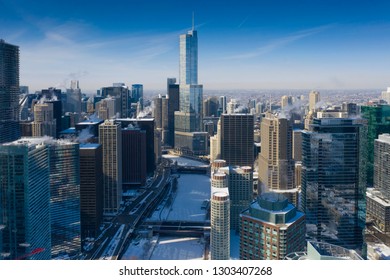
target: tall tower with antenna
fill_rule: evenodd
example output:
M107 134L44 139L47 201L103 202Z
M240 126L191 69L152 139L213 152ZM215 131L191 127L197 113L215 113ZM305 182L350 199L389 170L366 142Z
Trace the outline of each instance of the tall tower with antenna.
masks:
M180 111L175 112L175 148L184 150L189 150L197 154L204 154L207 150L205 143L207 143L207 136L203 135L202 128L203 104L203 86L198 83L198 41L197 32L195 29L194 18L194 14L193 12L192 21L192 29L185 34L180 35L180 56L179 75L180 79L179 83L180 99Z

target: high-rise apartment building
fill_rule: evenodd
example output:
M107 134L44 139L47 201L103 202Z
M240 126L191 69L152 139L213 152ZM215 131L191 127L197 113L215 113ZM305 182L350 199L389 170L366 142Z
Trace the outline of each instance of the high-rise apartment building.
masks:
M20 137L19 118L19 47L6 43L4 40L0 39L0 132L0 144L16 140Z
M221 158L227 161L227 165L249 166L253 168L254 160L254 116L249 114L221 114L221 125L220 136Z
M258 159L259 169L259 180L262 185L262 188L281 193L287 197L291 203L297 206L298 202L298 189L295 188L294 179L294 162L292 158L292 127L288 119L283 118L279 118L269 113L261 121L261 152Z
M374 188L367 189L367 219L368 221L372 220L377 228L388 235L390 235L390 134L381 134L375 141L374 156Z
M228 179L226 173L211 173L211 207L210 211L211 219L210 246L211 260L226 260L230 259L230 203L228 185Z
M306 228L308 238L321 242L326 242L358 251L363 248L363 230L365 226L366 187L365 172L365 158L363 154L366 135L366 127L361 119L326 118L320 119L314 118L310 131L303 131L302 136L302 202L301 209L306 213Z
M289 203L287 198L280 194L269 192L259 195L257 200L251 203L248 208L240 214L240 259L245 260L280 260L290 253L299 251L303 251L306 243L305 238L305 215L301 212L293 205Z
M6 259L18 259L49 260L51 256L50 183L50 165L48 147L39 139L32 141L28 141L20 140L0 145L0 196L1 200L0 207L0 252L2 257Z
M90 143L86 144L80 144L80 209L81 231L81 237L83 241L87 237L91 237L96 238L99 232L103 217L103 173L102 168L103 164L102 151L102 146L99 144L93 144Z
M41 104L36 104L34 107L34 122L32 122L32 136L35 137L50 136L55 138L56 136L56 121L53 116L54 114L53 108L53 104L51 103L45 103Z
M102 146L103 154L103 214L108 216L115 215L119 209L122 196L122 141L121 128L120 124L109 120L107 120L99 126L99 142Z

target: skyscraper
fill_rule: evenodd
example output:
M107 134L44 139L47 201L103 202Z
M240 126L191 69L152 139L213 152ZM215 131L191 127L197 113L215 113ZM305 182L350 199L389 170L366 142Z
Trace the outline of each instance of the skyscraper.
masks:
M261 152L259 156L259 179L264 188L270 191L282 193L284 195L288 198L290 202L297 206L298 202L298 189L295 188L294 179L294 163L292 159L292 127L289 121L284 118L279 118L269 113L261 121Z
M378 229L389 236L390 234L390 134L381 134L375 141L375 147L374 151L375 155L374 160L374 188L367 189L367 220L372 220Z
M141 84L133 84L131 90L132 103L137 103L141 101L143 101L143 85ZM143 102L141 105L143 106Z
M175 134L175 111L179 111L180 107L180 99L179 86L176 82L176 78L168 78L167 81L167 87L168 109L168 138L165 142L168 146L173 147L174 147Z
M50 136L55 138L56 136L56 121L53 117L54 113L53 108L53 104L51 103L45 103L41 104L36 104L34 107L34 122L32 122L32 136L35 137Z
M119 117L125 118L130 116L130 107L128 99L129 99L129 91L128 87L121 83L114 83L112 87L104 87L101 89L101 93L103 97L109 97L109 96L113 97L118 100L118 104L121 105L117 107L115 112L109 111L110 116L116 116L117 113L119 113Z
M288 254L293 252L302 251L305 246L305 216L302 212L298 211L296 207L289 203L287 199L283 195L275 193L263 193L258 197L256 201L252 202L247 209L240 214L240 259L247 260L281 260Z
M117 124L112 121L107 120L99 126L99 142L102 146L103 152L103 213L108 216L115 215L119 209L122 196L122 137L120 124Z
M142 130L138 127L134 126L129 126L129 127L122 129L122 182L124 191L131 189L132 186L140 186L145 185L147 173L146 170L146 131Z
M228 187L228 181L226 173L213 173L211 176L211 207L210 211L211 219L210 245L211 257L212 260L226 260L230 259L230 203Z
M72 80L70 89L67 89L66 94L67 98L66 111L69 112L74 112L80 114L81 114L81 90L79 86L79 81L75 80Z
M365 224L365 200L366 186L363 151L366 134L365 126L361 119L326 118L320 119L314 118L310 131L303 131L302 136L302 204L301 209L306 213L306 228L308 237L321 242L326 242L354 250L361 251L363 246L363 231Z
M33 141L28 141L20 140L0 145L0 224L2 228L0 231L0 252L6 259L20 259L49 260L51 257L51 236L50 213L50 179L49 154L48 147L42 143L41 138Z
M175 148L182 149L194 149L193 141L196 136L191 133L202 131L203 103L203 86L198 84L198 44L197 31L193 29L184 34L180 35L180 66L179 64L180 80L179 88L180 94L180 111L175 113ZM201 148L202 152L208 149L205 147L199 147ZM192 151L196 153L198 151Z
M227 165L249 166L253 168L254 158L254 116L249 114L222 114L221 117L220 143L221 147L221 158L227 161Z
M316 109L316 105L320 100L320 93L317 91L311 91L309 94L309 110L311 111L315 111Z
M81 238L80 215L80 179L79 156L79 144L77 143L60 140L56 140L44 138L42 141L49 147L50 169L50 199L51 243L51 257L55 258L63 254L66 254L72 257L78 255L81 251ZM37 141L30 137L30 142Z
M361 106L361 117L367 120L367 138L366 145L367 157L366 162L367 170L367 182L368 186L373 186L374 176L374 143L380 134L386 133L390 133L390 105L379 105L365 106Z
M388 86L387 91L383 91L381 95L381 99L385 101L389 104L390 104L390 86L389 88Z
M194 85L198 84L198 44L197 31L193 28L185 34L180 35L180 63L179 68L180 77L179 75L180 85Z
M0 39L0 132L0 144L12 141L17 139L20 137L19 118L19 47L6 43L4 40Z
M103 180L102 165L103 167L102 158L102 146L99 144L89 144L80 144L80 208L81 230L81 237L83 241L87 237L92 237L96 238L103 218Z

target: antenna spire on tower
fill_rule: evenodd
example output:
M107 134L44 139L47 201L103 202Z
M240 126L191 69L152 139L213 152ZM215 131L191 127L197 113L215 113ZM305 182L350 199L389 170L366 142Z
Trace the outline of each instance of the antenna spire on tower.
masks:
M192 18L192 29L194 32L194 13L193 11Z

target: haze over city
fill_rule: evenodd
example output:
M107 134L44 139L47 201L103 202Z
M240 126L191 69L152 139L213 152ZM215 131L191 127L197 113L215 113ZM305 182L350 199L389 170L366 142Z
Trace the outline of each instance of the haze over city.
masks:
M97 89L113 82L143 83L145 90L165 90L166 77L178 77L178 36L191 28L193 12L195 16L195 26L199 33L199 82L204 84L205 90L214 89L359 89L385 88L389 85L388 68L390 41L390 30L389 1L360 1L351 3L346 1L233 1L155 1L125 1L95 2L70 0L65 2L12 0L1 0L0 5L0 34L4 40L20 46L21 62L20 68L21 84L29 86L31 91L49 87L66 88L72 79L78 79L84 92L94 93Z

